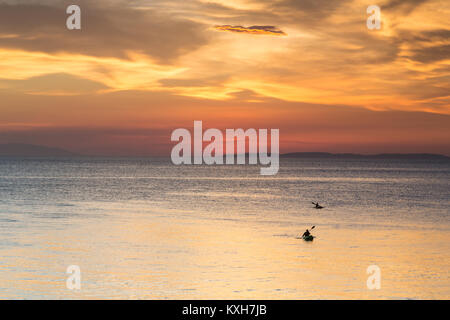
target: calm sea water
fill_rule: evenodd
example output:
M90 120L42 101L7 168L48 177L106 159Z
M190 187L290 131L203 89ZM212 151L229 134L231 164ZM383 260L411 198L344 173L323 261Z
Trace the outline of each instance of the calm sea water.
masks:
M450 299L450 163L434 161L282 159L279 174L271 177L260 176L258 166L174 166L166 159L108 159L104 158L62 159L36 159L0 158L0 299L89 299L93 298L170 299ZM66 286L68 265L78 265L81 270L81 290L69 290ZM367 268L375 264L381 269L381 289L372 291L367 288ZM313 225L314 242L299 240L297 235ZM311 201L319 201L325 208L321 210L314 209Z

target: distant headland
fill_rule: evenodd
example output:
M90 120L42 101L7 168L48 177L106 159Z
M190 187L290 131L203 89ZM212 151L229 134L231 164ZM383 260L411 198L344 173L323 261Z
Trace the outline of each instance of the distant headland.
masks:
M343 153L337 153L315 152L296 152L294 153L287 153L279 155L282 158L318 158L341 159L389 159L412 160L441 160L450 161L450 157L443 155L438 154L420 153L393 153L371 154L367 155L365 154Z

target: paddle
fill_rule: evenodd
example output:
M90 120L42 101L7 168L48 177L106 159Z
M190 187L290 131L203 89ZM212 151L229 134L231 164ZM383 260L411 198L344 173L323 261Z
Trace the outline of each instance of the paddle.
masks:
M316 209L321 209L325 207L319 205L318 203L312 202L312 204L314 204Z
M313 226L309 229L312 230L316 227L314 226ZM302 235L302 237L303 237L303 236Z

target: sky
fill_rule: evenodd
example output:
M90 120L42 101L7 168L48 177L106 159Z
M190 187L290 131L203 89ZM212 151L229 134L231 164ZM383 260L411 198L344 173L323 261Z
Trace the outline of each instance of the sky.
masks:
M173 144L170 140L171 132L177 128L192 129L194 120L202 120L204 128L253 128L280 129L280 152L287 152L424 153L450 154L450 2L437 0L303 0L208 0L112 0L108 1L0 0L0 143L29 143L63 148L84 154L144 156L149 155L169 155ZM68 30L66 8L73 3L81 7L81 30ZM366 8L377 4L381 9L381 30L368 30Z

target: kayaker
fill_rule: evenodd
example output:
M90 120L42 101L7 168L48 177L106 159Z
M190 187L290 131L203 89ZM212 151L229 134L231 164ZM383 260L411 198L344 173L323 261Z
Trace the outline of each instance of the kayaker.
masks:
M315 204L316 209L317 208L320 208L320 206L318 202Z
M310 236L310 233L308 229L307 228L302 237L306 237Z

